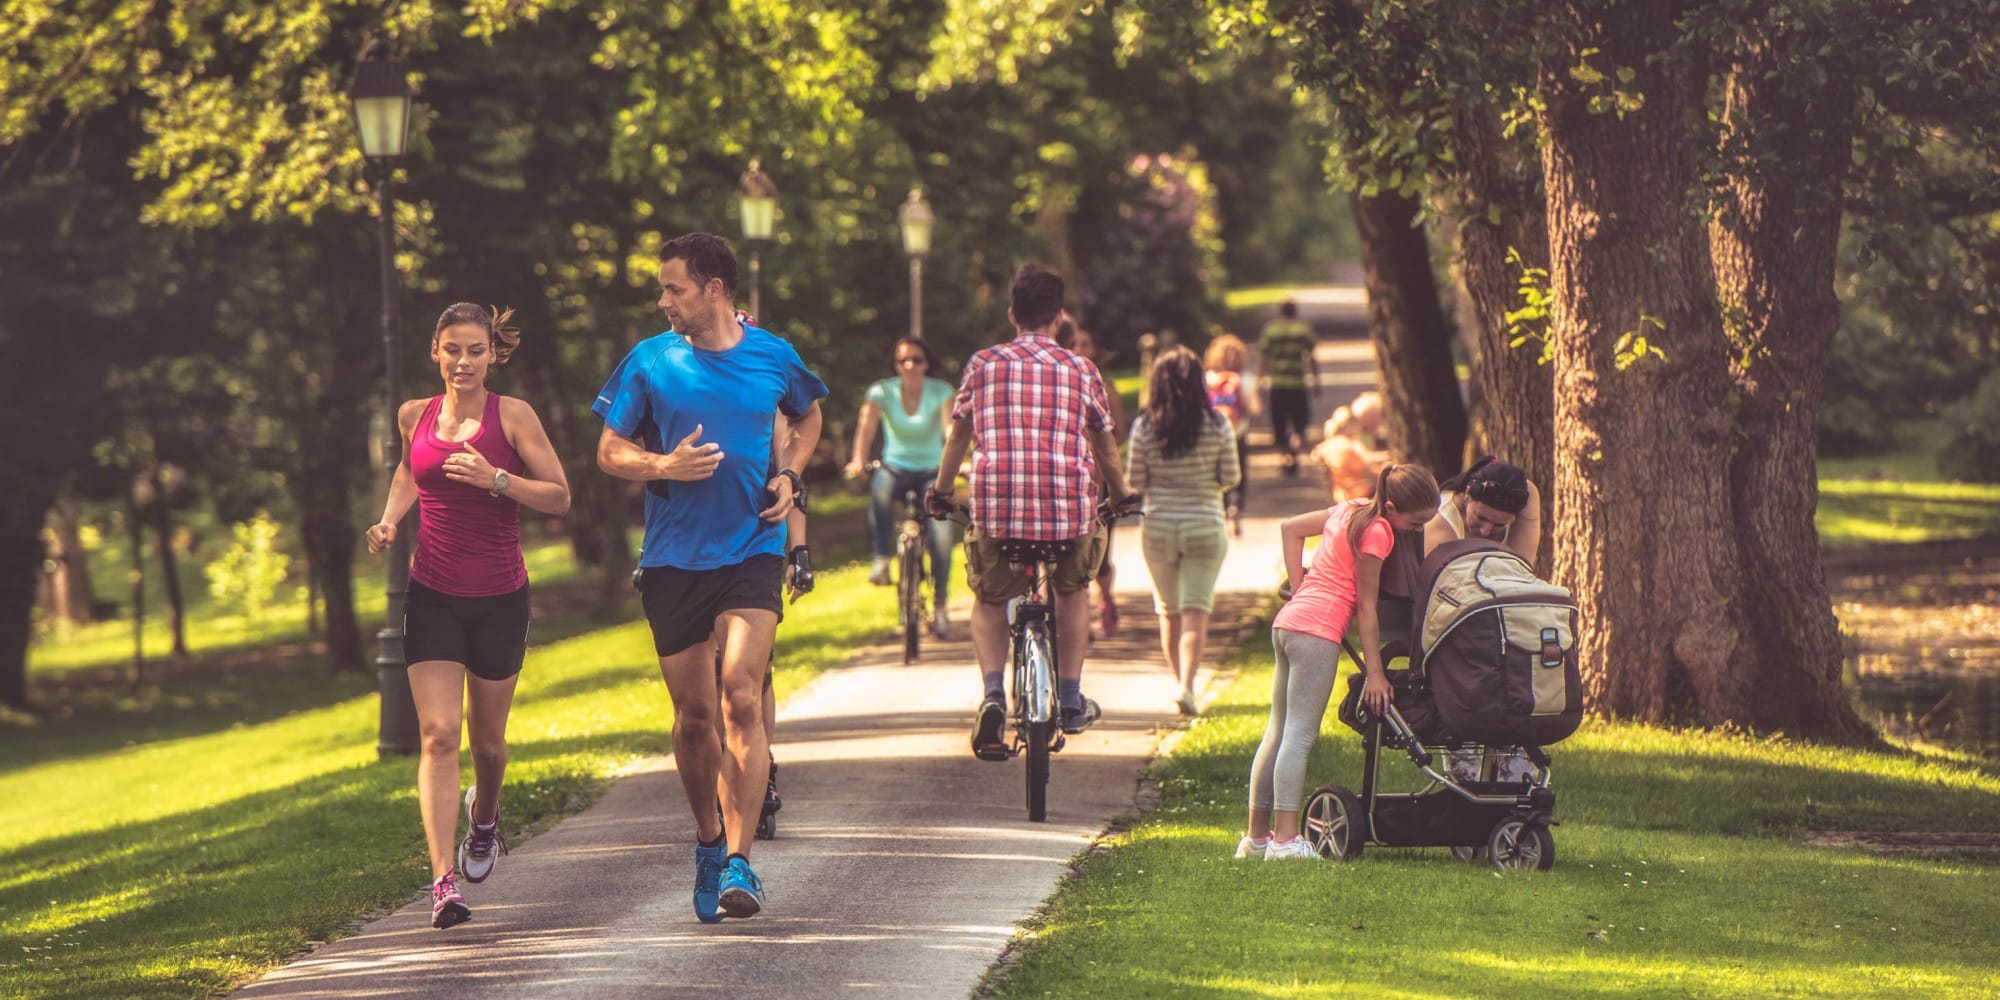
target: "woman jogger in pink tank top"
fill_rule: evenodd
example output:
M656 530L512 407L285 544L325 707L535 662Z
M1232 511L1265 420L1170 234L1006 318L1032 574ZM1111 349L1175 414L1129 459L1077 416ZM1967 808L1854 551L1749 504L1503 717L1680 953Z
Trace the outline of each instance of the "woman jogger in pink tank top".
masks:
M499 796L508 756L504 730L524 656L529 625L529 592L519 536L519 505L560 517L571 505L566 476L536 412L525 401L492 393L485 385L490 366L504 364L519 341L519 331L505 325L512 313L459 302L443 312L430 347L446 388L441 396L407 401L398 409L404 456L392 480L382 518L365 533L371 553L386 551L413 502L422 507L404 621L406 670L420 723L419 803L432 865L433 926L446 928L471 917L456 881L483 882L506 847L498 831ZM469 719L476 782L463 796L469 830L456 846L462 716Z

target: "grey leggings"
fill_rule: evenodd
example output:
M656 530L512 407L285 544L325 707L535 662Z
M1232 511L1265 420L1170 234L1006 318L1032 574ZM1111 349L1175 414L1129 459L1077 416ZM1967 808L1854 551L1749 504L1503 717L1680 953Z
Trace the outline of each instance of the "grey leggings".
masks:
M1342 647L1337 643L1305 633L1276 628L1271 629L1276 663L1270 720L1253 761L1248 802L1252 810L1297 812L1302 802L1308 758L1316 740L1335 682Z

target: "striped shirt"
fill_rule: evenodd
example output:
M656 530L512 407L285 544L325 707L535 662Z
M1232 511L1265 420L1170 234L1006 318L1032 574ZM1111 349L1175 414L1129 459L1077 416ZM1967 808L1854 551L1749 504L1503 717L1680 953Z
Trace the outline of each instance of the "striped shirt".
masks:
M1144 511L1150 524L1165 521L1177 523L1224 522L1223 494L1240 483L1241 475L1235 451L1235 434L1227 419L1212 411L1192 447L1185 453L1170 458L1163 455L1163 442L1155 435L1144 413L1134 421L1131 434L1128 478L1134 489L1144 492Z
M1112 428L1101 379L1094 364L1059 346L1051 338L1025 333L1008 342L977 352L968 362L950 417L972 422L975 442L971 472L973 521L981 533L990 538L1048 541L1080 538L1093 530L1096 495L1090 433Z

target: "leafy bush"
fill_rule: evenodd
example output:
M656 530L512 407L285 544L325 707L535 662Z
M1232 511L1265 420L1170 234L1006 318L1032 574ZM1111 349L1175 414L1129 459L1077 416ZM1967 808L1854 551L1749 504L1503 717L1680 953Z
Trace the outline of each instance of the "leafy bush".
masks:
M1970 396L1945 408L1941 416L1947 437L1938 459L1940 472L1950 478L1970 482L2000 483L2000 370L1987 374Z
M1084 267L1090 283L1083 291L1084 325L1098 335L1100 345L1129 348L1141 333L1176 328L1183 341L1198 340L1221 314L1220 290L1224 285L1215 194L1204 165L1190 153L1135 156L1122 179L1123 196L1116 201L1117 221L1104 230L1102 243L1094 249Z
M257 619L276 599L278 586L286 579L290 558L277 546L281 527L266 511L259 511L251 520L233 525L234 544L218 558L204 567L212 595L219 605L239 610L246 618Z

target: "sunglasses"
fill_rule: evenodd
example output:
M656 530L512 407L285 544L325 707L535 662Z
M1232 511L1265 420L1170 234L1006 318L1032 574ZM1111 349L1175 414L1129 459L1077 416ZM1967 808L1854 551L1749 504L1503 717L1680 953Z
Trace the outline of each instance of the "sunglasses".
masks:
M902 357L897 359L897 364L907 366L907 365L926 364L926 359L920 356L911 356L909 357Z

